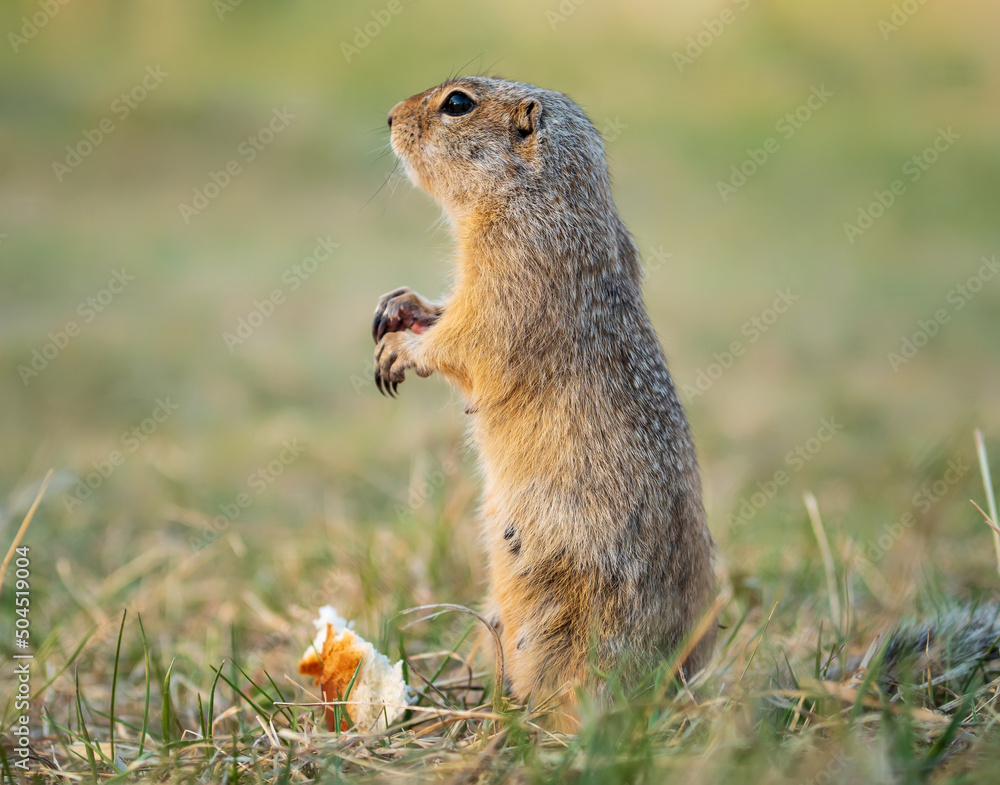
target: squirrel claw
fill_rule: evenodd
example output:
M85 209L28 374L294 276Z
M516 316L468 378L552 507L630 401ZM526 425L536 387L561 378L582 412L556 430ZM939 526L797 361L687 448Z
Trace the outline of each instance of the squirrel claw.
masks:
M393 398L397 396L398 385L404 381L406 371L414 367L418 373L425 370L425 375L430 372L416 366L410 356L407 343L411 338L398 333L387 334L380 340L375 352L374 363L374 376L377 387L382 394Z
M434 324L442 313L441 307L432 304L407 287L401 287L384 295L380 298L376 308L372 326L372 337L377 344L388 333L404 331L408 329L418 328L416 332L421 332Z
M384 396L392 398L396 398L397 383L388 380L383 378L380 372L376 370L375 377L376 386L380 393Z

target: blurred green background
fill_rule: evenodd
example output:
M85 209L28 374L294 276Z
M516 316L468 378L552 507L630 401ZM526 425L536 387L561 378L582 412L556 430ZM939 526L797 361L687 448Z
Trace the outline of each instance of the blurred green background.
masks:
M306 620L322 595L375 632L390 610L415 601L472 602L483 591L475 522L476 463L463 444L463 406L440 379L408 379L397 401L382 398L371 382L370 318L378 295L402 284L434 297L447 285L449 239L434 203L392 173L385 116L393 103L458 73L491 73L564 91L605 131L617 203L646 259L645 298L681 388L718 376L685 399L704 467L707 505L724 572L815 580L819 564L801 493L815 491L836 552L847 563L908 512L916 523L857 575L885 606L905 607L928 577L956 595L996 590L995 559L986 529L967 499L983 499L971 432L982 427L1000 472L1000 274L986 280L982 261L1000 254L1000 14L988 0L899 4L763 2L336 2L7 2L0 17L0 490L3 542L8 544L47 469L57 474L25 541L33 547L38 634L73 612L104 623L125 603L164 618L167 638L206 626L206 619L250 618L251 626L296 604ZM897 179L906 187L863 234L849 238L844 229ZM770 140L772 153L727 199L719 188ZM889 356L922 329L920 320L938 325L913 358L893 369ZM757 506L751 497L780 471L789 479ZM780 290L799 299L773 322L768 310ZM239 344L225 342L243 318L258 323ZM813 443L825 417L843 428ZM209 198L198 215L183 214L199 192ZM950 460L971 468L943 481ZM971 300L955 291L979 274ZM734 341L743 353L720 372ZM336 248L308 261L320 240Z

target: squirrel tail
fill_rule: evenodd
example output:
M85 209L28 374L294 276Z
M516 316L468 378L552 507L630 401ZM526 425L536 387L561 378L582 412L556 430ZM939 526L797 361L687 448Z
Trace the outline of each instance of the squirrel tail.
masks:
M941 612L934 618L902 623L889 633L882 664L882 672L897 684L914 683L955 692L965 691L978 673L984 677L997 668L1000 657L1000 605L984 605L977 607L952 608Z
M822 671L822 678L831 681L858 681L872 667L877 668L876 679L890 694L905 689L918 688L928 696L933 704L941 703L991 681L1000 671L1000 605L989 605L954 607L939 611L935 616L901 622L877 639L863 656L854 654L845 661L833 658Z

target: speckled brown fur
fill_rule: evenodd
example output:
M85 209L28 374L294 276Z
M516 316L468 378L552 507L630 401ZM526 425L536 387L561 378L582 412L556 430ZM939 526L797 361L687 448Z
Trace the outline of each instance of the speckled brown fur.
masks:
M437 371L464 395L484 478L483 514L490 575L489 609L501 632L510 688L517 698L540 700L569 683L601 690L593 668L617 668L633 678L672 652L708 609L713 594L712 543L703 512L699 473L689 427L641 298L637 248L613 204L601 138L579 107L562 94L502 79L458 78L398 103L389 114L392 145L412 181L437 200L450 220L458 247L456 276L450 295L438 306L403 288L383 298L375 315L376 375L379 387L392 394L410 368L423 377ZM704 665L715 639L710 633L695 647L686 664L688 674ZM472 111L452 116L442 108L456 90L473 101Z

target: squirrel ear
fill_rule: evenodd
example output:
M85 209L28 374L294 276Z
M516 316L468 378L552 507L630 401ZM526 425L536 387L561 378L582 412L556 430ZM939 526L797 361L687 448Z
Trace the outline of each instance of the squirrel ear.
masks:
M520 140L526 140L536 132L541 126L541 122L542 108L540 102L534 99L526 99L519 104L515 110L514 117L514 127Z

